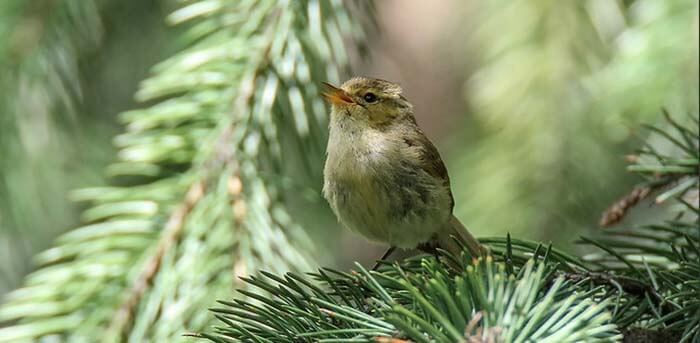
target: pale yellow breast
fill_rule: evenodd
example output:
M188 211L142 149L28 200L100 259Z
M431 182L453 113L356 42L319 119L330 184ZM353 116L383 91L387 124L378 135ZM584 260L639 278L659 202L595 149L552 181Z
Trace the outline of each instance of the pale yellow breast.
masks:
M409 168L416 159L415 152L408 148L400 137L392 138L383 133L366 130L362 132L344 132L332 132L328 147L328 156L324 172L324 195L341 223L348 228L358 232L372 240L379 241L402 247L411 247L430 238L446 219L449 215L449 190L418 168Z

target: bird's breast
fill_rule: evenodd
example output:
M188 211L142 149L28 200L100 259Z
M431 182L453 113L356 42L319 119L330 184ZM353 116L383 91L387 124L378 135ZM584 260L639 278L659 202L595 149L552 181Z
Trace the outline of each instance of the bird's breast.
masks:
M380 136L365 135L349 141L346 137L339 140L351 144L339 145L330 137L326 165L324 171L324 196L343 225L373 240L388 242L400 246L411 246L428 239L439 222L446 220L449 215L449 191L413 163L412 159L395 142L384 139Z

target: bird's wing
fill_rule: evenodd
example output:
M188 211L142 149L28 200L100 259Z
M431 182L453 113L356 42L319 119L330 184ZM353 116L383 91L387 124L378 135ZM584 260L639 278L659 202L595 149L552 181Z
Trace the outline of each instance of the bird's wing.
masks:
M450 183L448 172L437 149L428 138L422 135L420 137L425 140L422 145L423 149L423 162L422 164L424 169L433 176L444 180L445 185L449 187Z
M420 167L432 176L442 180L449 193L451 201L450 210L454 207L454 200L451 191L449 175L447 170L437 149L427 137L423 133L419 131L419 134L411 138L417 140L408 144L420 147Z

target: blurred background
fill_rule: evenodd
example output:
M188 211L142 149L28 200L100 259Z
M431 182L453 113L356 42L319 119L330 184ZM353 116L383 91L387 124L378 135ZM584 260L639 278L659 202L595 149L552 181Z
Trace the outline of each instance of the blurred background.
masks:
M662 106L679 113L698 112L698 2L694 0L472 1L409 2L396 0L376 2L376 13L354 13L359 16L375 16L377 28L368 33L368 56L353 58L353 73L397 81L415 107L417 120L441 151L451 176L457 216L479 236L502 236L509 231L515 237L552 242L571 250L576 236L596 230L601 212L639 180L624 171L624 157L645 139L637 124L658 122ZM56 236L79 225L84 206L70 201L72 189L110 183L108 164L116 159L112 138L123 130L117 114L138 107L133 96L152 65L170 56L179 46L180 30L165 25L164 17L174 9L170 1L104 0L62 1L5 1L0 2L0 296L19 285L23 276L32 270L32 255L49 248ZM304 189L304 201L296 201L297 189L287 193L290 210L319 246L320 264L348 267L355 259L368 264L385 250L339 228L320 195L320 179Z

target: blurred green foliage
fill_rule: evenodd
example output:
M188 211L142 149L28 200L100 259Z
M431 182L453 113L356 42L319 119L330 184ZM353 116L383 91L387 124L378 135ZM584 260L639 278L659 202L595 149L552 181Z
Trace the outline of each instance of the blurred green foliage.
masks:
M152 63L163 56L172 45L162 22L163 13L158 2L60 1L37 1L9 0L0 2L0 122L0 295L17 286L22 276L32 267L31 256L48 246L55 236L78 223L79 206L67 200L67 193L73 188L104 183L103 167L114 158L111 137L118 132L115 114L133 105L132 97L138 82Z
M680 113L698 113L698 2L693 0L667 1L644 0L628 1L507 1L470 2L470 33L466 50L469 56L477 58L476 66L467 81L465 94L472 116L466 119L466 134L452 139L450 157L456 161L451 168L458 212L478 235L499 235L508 231L519 237L567 243L578 233L597 226L597 219L604 208L636 182L623 172L624 155L638 144L635 128L642 122L658 122L662 106Z

